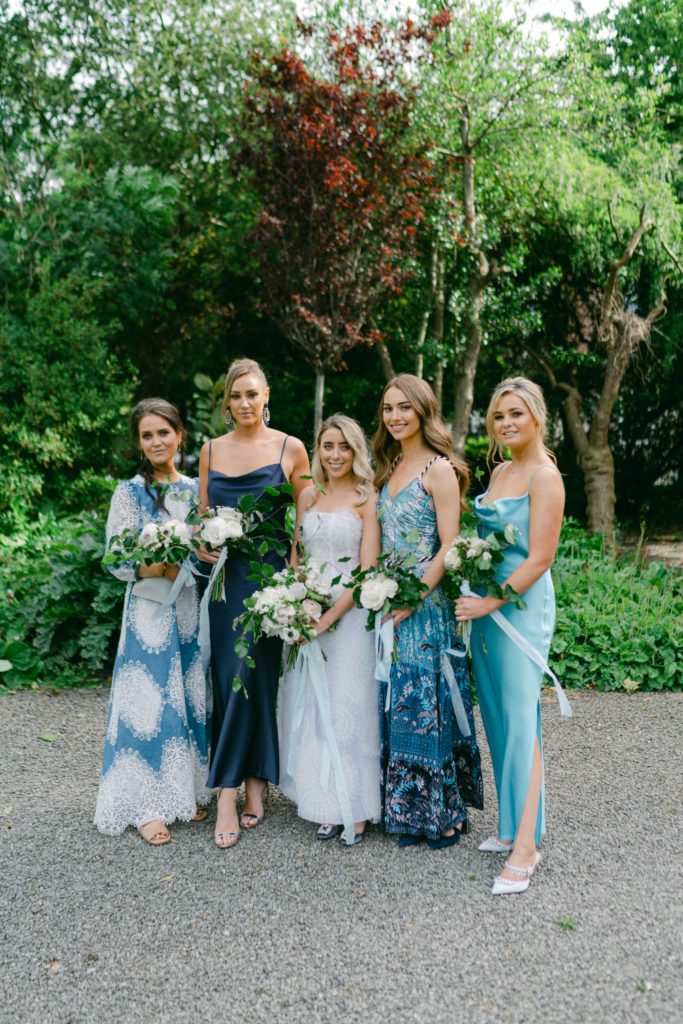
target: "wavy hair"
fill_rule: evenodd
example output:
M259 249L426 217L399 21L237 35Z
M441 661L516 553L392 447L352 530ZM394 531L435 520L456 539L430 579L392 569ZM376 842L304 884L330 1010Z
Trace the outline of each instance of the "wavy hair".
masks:
M253 374L262 380L264 387L268 387L268 381L265 373L261 365L256 361L245 357L241 357L236 359L230 364L225 377L223 402L221 408L221 413L224 418L229 406L230 393L235 382L240 377L247 374Z
M312 483L323 487L328 478L320 457L320 445L323 435L327 430L335 428L340 431L353 452L352 472L355 478L355 486L359 497L353 504L358 506L364 504L374 492L373 473L370 461L367 440L363 431L359 424L349 416L337 413L326 418L321 424L318 431L311 466Z
M505 461L502 443L495 437L493 416L499 400L506 394L514 394L526 405L536 423L537 433L545 451L555 464L557 464L556 455L546 446L548 413L543 393L540 387L535 383L527 378L519 376L507 378L498 384L492 394L486 414L485 422L489 443L487 454L487 464Z
M149 415L157 415L166 420L173 429L181 435L181 445L187 441L187 433L178 410L173 404L162 398L154 397L140 400L133 409L130 421L131 436L135 445L139 447L139 426L142 419ZM159 492L158 482L154 478L154 468L147 458L143 456L142 464L139 470L145 481L145 489L153 500L156 508L166 508Z
M466 510L465 496L469 487L470 475L467 465L453 450L453 438L439 411L436 398L430 385L421 378L409 373L402 373L393 378L384 388L377 412L378 427L372 441L372 450L376 465L374 482L377 489L381 488L391 474L395 461L401 450L400 443L392 438L384 423L383 416L384 397L389 388L395 387L403 393L418 415L424 441L428 447L449 459L457 476L460 492L461 512Z

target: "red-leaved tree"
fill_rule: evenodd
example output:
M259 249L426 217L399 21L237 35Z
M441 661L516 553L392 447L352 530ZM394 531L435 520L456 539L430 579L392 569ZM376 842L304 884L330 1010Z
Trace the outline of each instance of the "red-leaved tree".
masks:
M399 290L416 251L418 230L435 187L424 146L416 141L411 122L415 91L403 70L429 57L430 46L450 17L442 13L424 27L408 21L394 29L382 24L326 31L318 67L314 70L288 45L272 58L254 55L253 79L247 93L241 166L248 168L262 208L254 234L255 252L261 268L262 305L315 371L315 430L321 421L325 373L344 368L344 354L359 343L383 345L379 334L373 327L373 313L388 294ZM302 53L313 29L298 23Z

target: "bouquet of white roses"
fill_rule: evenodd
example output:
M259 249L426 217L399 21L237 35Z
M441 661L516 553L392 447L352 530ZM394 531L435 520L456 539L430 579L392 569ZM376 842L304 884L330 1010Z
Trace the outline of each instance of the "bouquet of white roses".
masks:
M252 668L254 660L249 656L250 635L255 643L262 636L278 637L292 646L288 656L288 667L292 667L296 657L296 645L300 642L314 639L316 635L315 625L324 613L332 604L332 585L325 576L323 564L307 559L296 567L288 567L278 572L268 573L268 569L264 566L265 585L244 600L247 611L234 620L233 628L241 632L235 643L235 652ZM237 675L233 681L233 690L241 688L241 681Z
M377 566L364 570L358 567L351 572L351 581L344 586L351 589L356 606L369 612L366 627L367 631L374 629L377 616L381 619L393 609L400 608L416 609L421 605L428 591L428 587L414 571L416 560L412 558L401 558L396 552L387 552L378 557Z
M241 542L246 538L248 525L244 514L237 509L227 506L220 506L200 516L197 533L195 535L195 545L203 544L209 552L218 551L222 552L213 575L211 596L214 601L224 599L225 572L225 563L229 547Z
M119 534L111 538L108 550L103 559L103 565L118 567L127 564L150 565L162 562L177 564L183 562L193 550L192 529L187 523L176 519L170 519L160 522L149 522L139 531L127 527Z
M522 611L527 606L514 589L507 584L501 587L495 578L497 567L503 560L503 552L506 547L515 543L519 533L518 529L513 523L507 523L503 530L490 533L484 538L474 535L461 535L455 538L444 559L445 573L443 582L444 588L449 597L454 600L468 589L484 592L482 596L491 596L509 601Z

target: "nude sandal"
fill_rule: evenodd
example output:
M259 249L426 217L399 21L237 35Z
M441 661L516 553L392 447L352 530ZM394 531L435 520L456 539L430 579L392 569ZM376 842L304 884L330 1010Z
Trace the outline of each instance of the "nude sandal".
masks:
M142 825L138 829L138 833L145 842L153 846L160 846L165 845L171 841L171 834L167 827L161 822L157 820L153 820ZM146 835L144 830L148 830ZM150 831L153 827L154 831Z

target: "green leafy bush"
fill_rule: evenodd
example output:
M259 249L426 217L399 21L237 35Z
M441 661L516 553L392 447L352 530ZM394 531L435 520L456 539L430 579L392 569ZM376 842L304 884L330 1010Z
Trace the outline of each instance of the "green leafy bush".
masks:
M54 515L41 514L33 521L24 523L9 537L4 537L0 544L0 658L9 661L13 667L0 676L2 687L10 689L39 684L58 688L106 679L110 675L119 628L124 587L101 567L104 537L102 512L57 519Z
M552 666L563 684L569 688L593 686L602 691L624 689L628 691L642 690L683 689L683 574L658 562L643 562L636 556L616 558L604 551L601 537L587 533L576 521L567 520L563 528L560 550L553 570L557 600L557 620L551 655Z
M47 513L25 522L10 536L0 537L0 662L9 661L13 668L0 674L0 688L16 688L40 685L62 687L109 679L120 625L124 586L102 569L104 508L97 512L62 518ZM600 690L642 690L683 689L683 575L656 562L644 563L633 557L616 559L603 551L602 538L588 534L576 521L566 521L554 570L558 609L551 663L564 685L571 689L593 686Z

